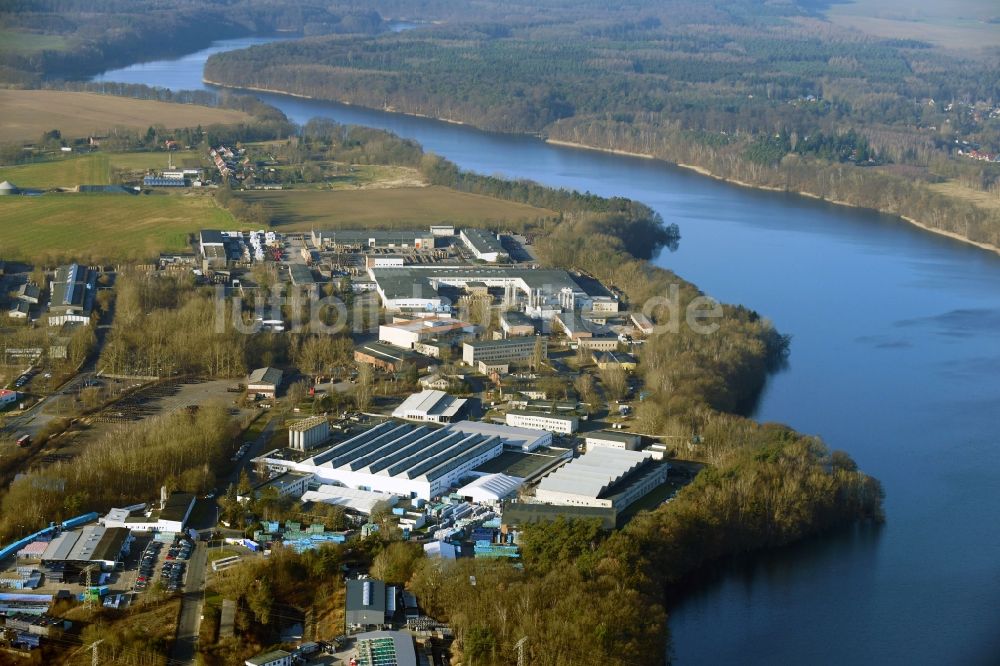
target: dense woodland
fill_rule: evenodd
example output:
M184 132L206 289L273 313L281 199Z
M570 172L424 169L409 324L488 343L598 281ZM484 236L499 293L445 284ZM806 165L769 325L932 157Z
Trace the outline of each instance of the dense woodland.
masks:
M1 0L0 5L0 27L18 33L17 41L0 48L0 83L33 84L45 78L69 78L89 75L136 61L181 54L207 47L214 40L252 35L363 34L374 34L388 29L386 23L377 12L348 3L288 0L180 0L168 3L155 0Z
M416 3L424 16L444 23L401 33L372 36L329 36L272 44L213 56L206 66L206 78L229 85L265 88L460 121L490 130L538 133L551 139L650 155L704 169L717 176L754 185L796 191L915 218L923 224L995 245L1000 244L1000 220L995 208L980 208L927 187L949 178L974 191L1000 194L1000 164L957 157L958 149L1000 152L1000 68L995 54L973 58L947 53L918 41L877 39L833 26L812 10L813 3L771 5L665 0L650 3L576 4L547 0L532 7L487 2L452 10L434 3ZM401 12L400 3L386 3L384 10Z

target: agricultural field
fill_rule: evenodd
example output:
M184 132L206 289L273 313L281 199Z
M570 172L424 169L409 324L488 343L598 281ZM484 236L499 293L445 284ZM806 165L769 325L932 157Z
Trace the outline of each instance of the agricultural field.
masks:
M25 55L37 53L48 50L53 51L63 50L69 46L69 40L62 36L23 32L0 28L0 54L14 54Z
M426 187L401 187L389 189L299 190L241 192L240 197L248 203L261 203L272 217L274 227L280 231L361 227L386 228L413 226L421 227L436 223L447 222L457 224L483 222L522 222L555 216L553 211L523 204L479 195L465 193L439 186Z
M838 25L884 38L916 39L929 42L941 47L966 50L974 50L1000 46L1000 28L997 23L1000 18L1000 8L994 0L953 0L936 3L915 3L909 0L855 0L843 3L832 3L826 13L830 21Z
M0 142L35 141L45 131L59 129L64 138L85 137L92 134L105 134L113 128L120 127L144 130L150 126L157 125L173 128L212 124L232 124L249 121L251 116L243 112L195 105L142 100L89 93L46 90L24 90L0 89L0 106L4 111L0 124Z
M168 164L168 154L164 152L98 153L93 154L58 156L48 161L0 168L0 181L9 180L19 187L31 189L72 188L82 185L95 185L110 184L115 171L144 173L150 170L167 168ZM169 157L174 167L202 167L201 156L196 151L174 151Z
M29 260L51 265L63 259L74 258L82 261L97 260L148 260L162 251L181 251L188 248L187 235L203 228L225 228L235 226L231 214L217 207L208 193L96 194L45 194L37 197L17 196L0 198L0 219L4 220L4 258Z

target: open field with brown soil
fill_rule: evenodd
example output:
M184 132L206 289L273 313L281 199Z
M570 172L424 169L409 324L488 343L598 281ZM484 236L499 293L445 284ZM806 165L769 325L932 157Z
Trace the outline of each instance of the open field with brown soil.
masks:
M437 223L523 222L554 216L554 211L494 198L460 192L445 187L434 186L430 187L406 187L386 189L336 190L331 191L305 190L265 191L244 193L239 196L249 203L262 203L272 216L274 227L281 231L364 227L369 228L397 228L409 226L421 227Z
M120 127L143 130L154 125L162 125L169 128L190 127L199 125L240 123L251 119L248 114L238 111L186 104L178 104L87 93L44 90L0 90L0 108L4 109L0 122L0 142L35 141L45 132L57 128L64 137L85 137L92 134L104 135L113 128Z
M1000 16L1000 8L994 0L953 0L936 3L915 3L908 0L856 0L846 3L832 4L825 14L835 24L884 38L916 39L929 42L941 47L964 50L974 50L1000 46L1000 25L996 22Z

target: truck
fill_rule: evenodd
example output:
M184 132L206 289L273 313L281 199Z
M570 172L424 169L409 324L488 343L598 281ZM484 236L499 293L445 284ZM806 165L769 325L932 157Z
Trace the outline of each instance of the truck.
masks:
M29 434L25 434L21 436L16 440L16 445L19 447L24 448L29 446L31 442L31 438Z

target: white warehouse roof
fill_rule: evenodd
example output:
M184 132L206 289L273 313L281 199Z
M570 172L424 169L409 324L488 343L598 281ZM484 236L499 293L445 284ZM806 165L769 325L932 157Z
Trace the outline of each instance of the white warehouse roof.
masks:
M523 478L511 476L500 473L495 473L480 477L455 492L462 497L469 497L476 503L499 501L515 493L525 480Z
M301 497L301 502L316 502L341 506L365 514L371 514L376 504L380 502L386 502L393 507L398 501L398 495L374 492L328 484L321 484L317 490L307 490Z
M449 421L457 415L459 411L467 401L450 395L443 391L437 390L425 390L411 395L398 407L392 412L392 416L396 418L422 420L428 420L428 416L435 417L431 420L442 421Z
M597 498L615 483L642 465L653 456L649 453L645 452L606 448L594 448L583 455L571 461L543 479L538 486L539 490L572 494L593 498Z

